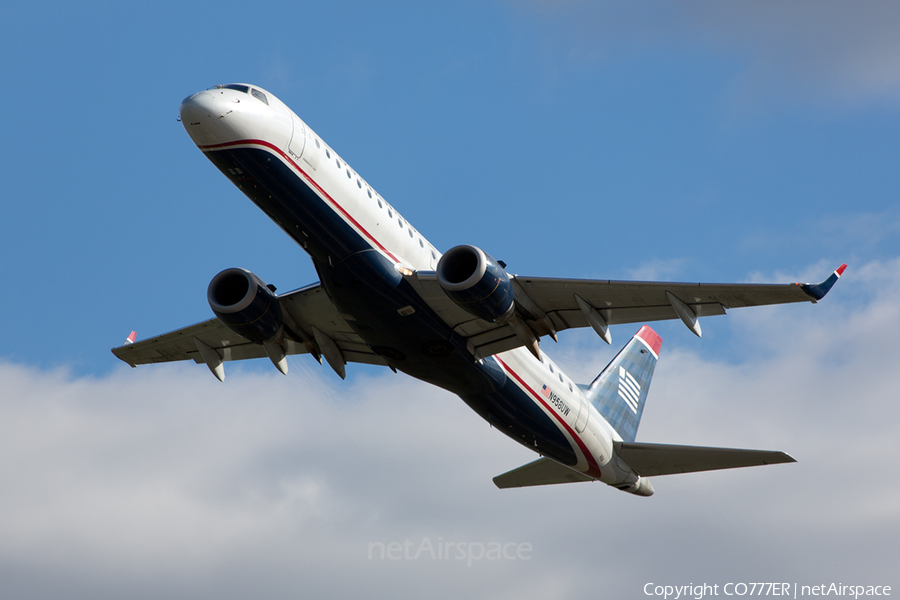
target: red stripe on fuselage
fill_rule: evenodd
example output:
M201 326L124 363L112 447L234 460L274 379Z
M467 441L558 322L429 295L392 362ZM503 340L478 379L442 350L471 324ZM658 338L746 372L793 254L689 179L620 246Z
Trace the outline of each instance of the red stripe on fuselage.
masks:
M263 146L275 152L296 169L311 186L316 190L341 214L372 243L396 263L401 262L377 240L307 173L292 159L276 146L264 140L248 139L211 145L197 146L203 152L244 145L258 145ZM599 467L584 443L572 428L514 371L499 358L494 356L504 369L510 374L543 406L554 416L576 442L588 463L589 467L587 474L593 477L599 478L601 474Z
M316 190L347 220L373 244L396 263L400 263L399 259L388 250L370 233L345 209L319 185L316 181L285 153L281 149L269 142L257 139L249 139L211 145L197 146L202 152L211 151L241 145L260 145L274 151L294 167L312 187Z
M501 359L495 355L494 357L503 368L530 393L532 397L548 410L565 429L576 442L587 461L589 466L587 474L591 476L599 479L601 475L600 469L592 455L584 443L577 434L565 421L559 414L555 411L514 371Z

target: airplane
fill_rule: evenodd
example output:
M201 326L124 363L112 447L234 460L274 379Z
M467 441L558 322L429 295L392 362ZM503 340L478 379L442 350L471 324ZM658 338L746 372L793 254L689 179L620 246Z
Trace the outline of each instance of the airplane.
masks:
M281 373L288 374L287 355L310 354L322 365L323 359L343 380L349 362L386 366L455 393L490 425L540 455L539 459L494 478L496 487L507 488L596 480L639 496L653 495L650 476L790 462L795 460L783 452L642 443L634 441L663 340L651 327L644 325L590 385L578 385L540 348L540 340L570 328L589 327L611 345L610 325L679 319L696 335L701 336L700 317L722 315L730 308L822 300L844 271L845 263L820 284L716 284L564 279L507 274L506 265L478 247L461 244L441 253L330 146L273 94L254 84L218 85L187 97L180 105L180 121L194 143L215 166L311 257L320 282L281 294L251 271L234 267L219 272L209 284L207 296L214 318L139 342L132 336L112 353L131 366L189 359L205 364L223 382L225 362L267 357Z

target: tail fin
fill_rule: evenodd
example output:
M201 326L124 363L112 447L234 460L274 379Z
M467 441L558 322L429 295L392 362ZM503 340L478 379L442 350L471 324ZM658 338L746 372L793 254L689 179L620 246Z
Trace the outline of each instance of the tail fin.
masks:
M619 434L625 442L634 442L651 381L659 355L662 339L653 329L645 325L637 333L591 384L586 393L588 399L606 420Z

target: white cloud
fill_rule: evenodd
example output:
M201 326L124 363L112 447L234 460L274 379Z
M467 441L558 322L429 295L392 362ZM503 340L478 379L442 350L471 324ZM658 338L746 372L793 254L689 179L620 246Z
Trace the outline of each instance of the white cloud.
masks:
M780 2L720 2L709 0L684 3L641 2L601 2L536 0L526 5L530 14L539 16L542 26L574 61L597 60L613 55L659 48L698 48L723 57L737 58L745 63L744 70L736 75L729 92L732 101L747 107L791 97L816 104L833 105L885 102L895 105L900 98L900 64L895 58L900 52L900 36L896 36L896 25L900 20L900 4L887 1L854 3L835 0Z
M294 360L290 377L232 369L225 384L218 384L204 368L192 365L121 370L100 380L0 363L0 585L15 597L271 597L374 596L456 598L463 595L494 598L548 596L563 598L640 597L642 584L776 580L815 584L832 581L894 585L893 547L900 528L900 484L893 478L900 450L894 340L900 335L900 261L860 265L819 305L736 311L730 315L743 358L727 363L669 342L664 348L639 437L646 441L783 449L798 458L799 464L655 479L656 497L639 499L595 483L499 492L489 478L532 459L531 453L491 429L454 396L399 375L353 374L343 383L307 359ZM530 543L530 560L477 561L368 559L369 544L411 541L417 548L426 537L433 543ZM579 360L598 364L607 351L597 340L582 349ZM866 287L862 299L850 291Z

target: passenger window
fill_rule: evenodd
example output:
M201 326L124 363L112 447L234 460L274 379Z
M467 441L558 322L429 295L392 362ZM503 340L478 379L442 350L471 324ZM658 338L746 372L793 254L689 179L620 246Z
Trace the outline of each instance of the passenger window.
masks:
M360 189L362 188L362 187L361 183L359 179L357 179L357 184Z
M389 218L393 218L393 214L391 209L389 207L388 210L388 214Z
M568 385L569 390L570 392L574 392L573 387L571 381Z
M381 200L380 197L377 201L379 208L383 208L383 205Z
M563 382L563 377L561 373L558 374L560 382Z
M340 169L342 165L340 159L336 158L336 162L338 169Z
M348 168L346 171L347 177L352 179L351 173L350 172Z
M403 228L403 223L402 219L398 217L398 224L401 229Z
M420 237L419 240L419 244L421 248L424 248L424 244L422 239Z
M413 238L413 232L411 228L409 230L408 228L409 237L412 238Z
M330 150L327 147L326 149L326 154L327 158L331 158Z
M551 373L554 373L554 369L552 363L548 363L549 368Z
M372 193L370 189L367 189L367 193L369 198L372 198Z
M317 148L321 148L320 143L318 138L315 139L315 144Z

